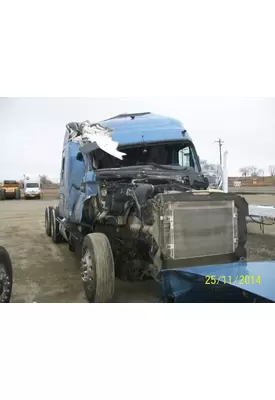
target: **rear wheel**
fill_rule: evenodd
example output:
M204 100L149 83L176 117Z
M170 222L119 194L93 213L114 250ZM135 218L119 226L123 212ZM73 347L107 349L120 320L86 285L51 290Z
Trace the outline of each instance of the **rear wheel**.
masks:
M109 302L113 299L115 284L115 272L113 255L110 243L106 235L99 233L93 233L87 235L84 240L82 249L81 270L81 275L87 300L92 303L104 303Z
M8 253L5 248L4 248L0 246L0 303L9 303L10 301L12 290L13 277L12 270L12 266L10 258Z
M54 208L50 206L47 206L45 210L45 227L46 233L50 238L51 234L51 217L52 215L51 210Z
M6 191L4 189L0 189L0 200L6 200Z
M52 208L51 213L51 236L54 243L58 243L62 242L63 238L59 230L59 223L56 219L56 217L59 217L59 209L58 207L54 208L56 209Z
M20 200L21 198L21 193L20 189L16 189L15 198L16 200Z

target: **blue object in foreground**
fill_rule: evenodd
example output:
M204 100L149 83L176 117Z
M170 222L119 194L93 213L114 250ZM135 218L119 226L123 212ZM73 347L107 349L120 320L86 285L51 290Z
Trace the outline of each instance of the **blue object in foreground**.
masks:
M275 261L270 262L240 262L229 264L214 265L195 267L191 267L174 270L165 270L161 271L158 278L161 285L162 295L163 302L227 302L231 303L238 302L275 302Z

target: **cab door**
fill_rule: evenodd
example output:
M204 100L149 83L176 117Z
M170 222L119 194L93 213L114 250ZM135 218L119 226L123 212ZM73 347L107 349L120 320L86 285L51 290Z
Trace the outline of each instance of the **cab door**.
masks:
M67 217L66 212L65 201L66 187L65 180L66 156L66 148L65 148L62 153L61 169L60 178L60 183L59 202L59 211L62 216Z

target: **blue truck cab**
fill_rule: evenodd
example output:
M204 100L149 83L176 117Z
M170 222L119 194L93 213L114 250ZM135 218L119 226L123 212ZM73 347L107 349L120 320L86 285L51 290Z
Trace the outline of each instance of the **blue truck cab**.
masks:
M75 251L80 256L80 272L87 300L91 302L104 302L111 301L115 288L115 277L124 280L156 279L162 270L202 265L207 261L213 264L243 260L246 256L246 217L248 213L248 206L244 199L234 194L218 193L209 193L208 188L209 182L202 173L199 159L194 143L182 123L172 118L148 113L124 114L93 124L87 121L80 123L70 123L66 126L61 165L59 204L56 208L47 207L45 211L45 223L47 235L52 237L54 242L66 241L71 251Z

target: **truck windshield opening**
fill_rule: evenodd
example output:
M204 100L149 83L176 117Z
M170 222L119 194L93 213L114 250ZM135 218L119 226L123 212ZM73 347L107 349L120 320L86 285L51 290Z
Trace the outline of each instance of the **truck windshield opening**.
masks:
M136 147L122 147L118 149L127 155L121 160L115 158L99 149L94 152L94 155L98 169L117 168L149 164L153 163L166 166L176 166L186 168L193 168L196 172L200 172L199 161L194 147L191 143L175 142L177 143L144 145Z

